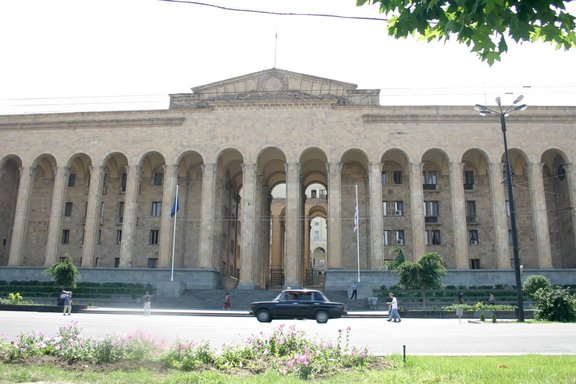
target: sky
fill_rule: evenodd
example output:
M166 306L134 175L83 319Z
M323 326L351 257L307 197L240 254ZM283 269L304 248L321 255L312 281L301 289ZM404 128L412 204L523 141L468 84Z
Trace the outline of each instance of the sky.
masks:
M501 96L504 103L511 103L517 95L523 94L527 105L561 105L576 106L576 48L570 51L556 50L552 45L541 43L512 44L502 60L491 66L482 61L465 46L450 42L426 43L415 38L396 40L387 35L385 21L303 16L282 16L249 12L235 12L207 6L158 0L1 0L0 5L0 115L86 111L166 109L170 94L191 92L191 88L275 67L281 69L357 84L359 89L380 89L382 105L455 105L494 104L495 96ZM375 6L356 7L356 0L204 0L209 4L260 11L325 14L375 18L385 18ZM570 4L574 14L576 4Z

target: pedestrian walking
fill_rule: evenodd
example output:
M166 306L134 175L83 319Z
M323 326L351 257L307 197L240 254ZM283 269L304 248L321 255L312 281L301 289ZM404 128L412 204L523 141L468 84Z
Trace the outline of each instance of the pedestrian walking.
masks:
M489 305L495 305L495 298L493 294L491 292L489 295L488 301L487 299Z
M351 285L352 294L351 295L350 299L357 299L357 295L358 283L355 281L353 281Z
M401 322L401 320L400 316L398 312L398 303L397 299L393 293L390 293L389 296L391 300L388 304L389 310L389 317L387 321L390 322L392 321L397 322Z
M464 300L462 291L460 291L458 295L458 298L459 304L463 304L465 303Z
M68 315L69 316L71 315L72 303L72 292L70 291L63 291L67 294L66 295L64 298L64 305L63 314L64 316Z
M224 310L230 310L231 308L231 297L229 292L226 292L224 304Z
M150 315L151 305L151 298L149 292L147 291L144 296L143 300L144 304L144 315Z

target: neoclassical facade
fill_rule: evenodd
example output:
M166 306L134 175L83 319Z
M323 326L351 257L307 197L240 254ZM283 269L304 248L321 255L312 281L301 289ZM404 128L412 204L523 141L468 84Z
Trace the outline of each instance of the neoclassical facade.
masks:
M273 68L191 89L192 93L170 95L170 107L162 110L45 114L0 116L0 267L46 267L68 254L82 269L141 269L205 271L233 280L240 289L309 285L309 277L321 269L320 275L345 270L380 271L396 246L412 261L429 251L439 252L449 270L511 270L510 222L504 171L504 151L499 119L479 116L471 106L379 106L379 90L363 89L348 83ZM508 141L513 177L521 263L525 269L576 269L576 107L532 107L508 118ZM328 238L325 248L311 249L317 218L322 218ZM358 239L354 227L356 198L358 202ZM283 198L272 198L273 189L283 188ZM323 186L314 194L306 192L312 184ZM172 210L177 188L179 209Z

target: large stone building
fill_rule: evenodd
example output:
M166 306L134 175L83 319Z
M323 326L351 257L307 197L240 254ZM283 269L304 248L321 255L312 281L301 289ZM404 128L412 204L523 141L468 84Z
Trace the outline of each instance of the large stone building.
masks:
M345 286L359 269L368 277L380 274L393 246L399 246L410 260L430 251L439 252L451 273L482 271L510 271L512 255L500 120L478 115L471 106L426 106L392 107L379 105L379 90L359 89L353 84L276 69L271 69L193 88L191 93L170 95L170 108L163 110L45 114L0 116L0 279L40 270L68 254L87 276L98 279L166 280L166 271L176 271L177 280L186 287L214 287L233 284L241 289L318 284L313 277L327 278L332 286ZM532 107L508 118L508 139L513 177L521 260L524 269L564 272L576 266L576 107ZM329 237L322 245L310 247L321 227ZM358 232L353 231L357 188ZM179 210L171 209L178 189ZM280 198L272 198L274 190L282 190Z

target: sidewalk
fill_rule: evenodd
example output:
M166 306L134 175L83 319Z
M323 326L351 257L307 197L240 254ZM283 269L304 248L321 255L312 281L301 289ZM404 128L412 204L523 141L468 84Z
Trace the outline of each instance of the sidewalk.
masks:
M156 309L152 308L151 315L157 315L180 316L208 316L231 317L247 317L252 316L249 311L229 310L214 310L192 309ZM117 314L138 315L143 314L143 308L127 308L105 307L90 307L81 311L82 313L95 314ZM388 311L350 311L342 317L349 318L384 318L388 317Z

